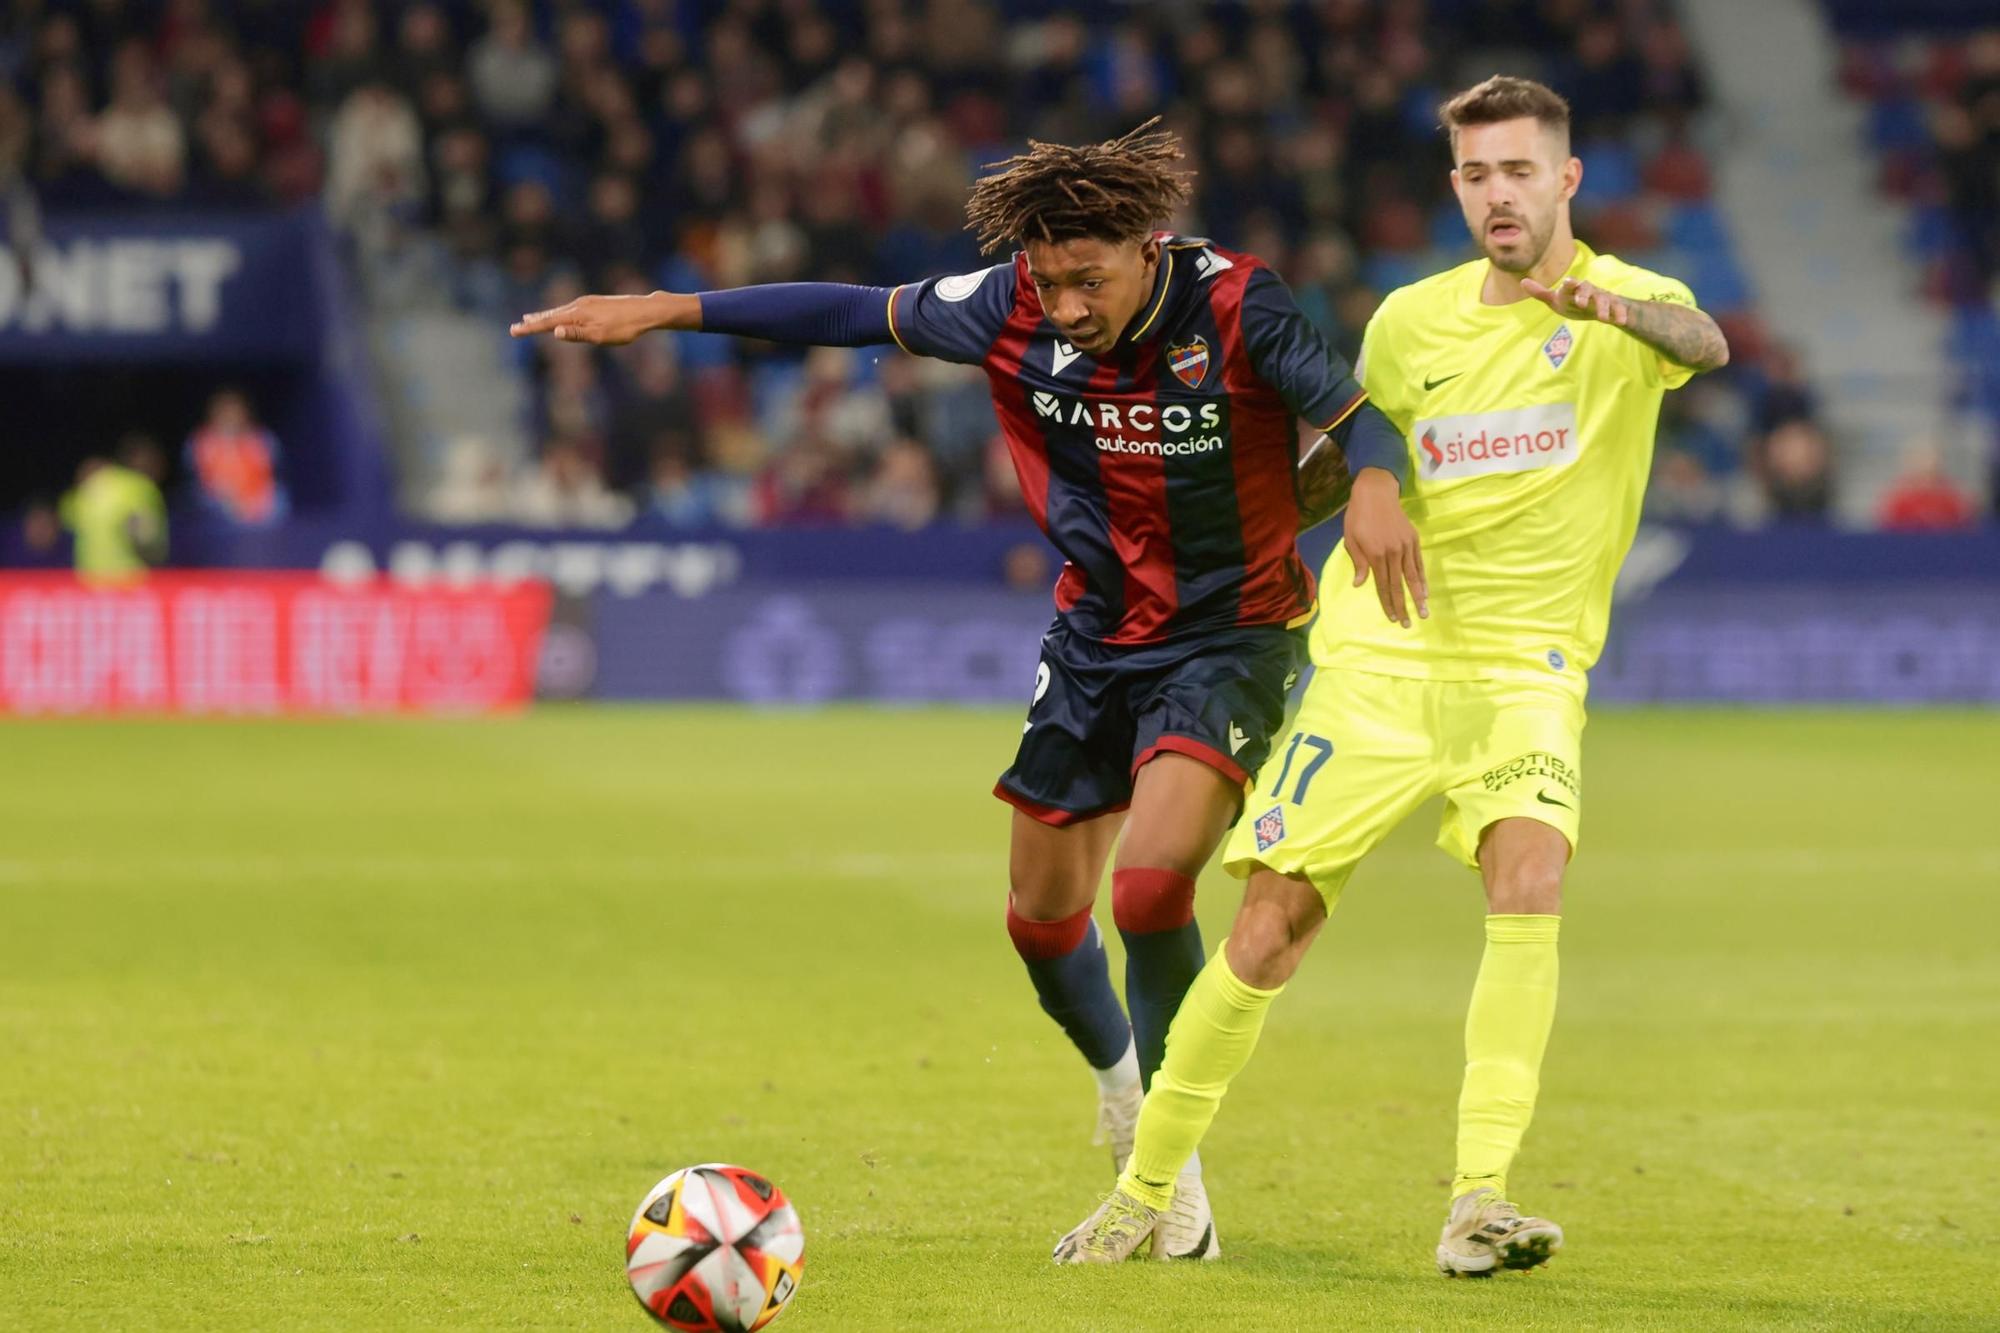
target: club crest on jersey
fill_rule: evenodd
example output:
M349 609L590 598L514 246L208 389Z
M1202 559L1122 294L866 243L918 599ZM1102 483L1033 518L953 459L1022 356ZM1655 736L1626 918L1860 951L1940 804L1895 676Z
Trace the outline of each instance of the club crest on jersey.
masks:
M1573 336L1565 322L1549 338L1541 349L1553 368L1560 369L1569 355L1573 345Z
M1196 337L1190 342L1170 347L1167 356L1169 369L1189 388L1196 388L1203 382L1210 362L1210 351L1204 338Z
M1282 807L1274 807L1256 820L1253 830L1258 851L1263 852L1284 839L1286 834Z

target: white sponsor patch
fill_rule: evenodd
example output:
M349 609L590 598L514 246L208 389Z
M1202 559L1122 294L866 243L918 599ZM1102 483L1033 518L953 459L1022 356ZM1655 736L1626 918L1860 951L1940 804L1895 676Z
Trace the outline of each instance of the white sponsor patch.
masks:
M1417 420L1412 432L1418 448L1420 476L1426 480L1449 480L1486 474L1519 472L1565 466L1574 461L1580 450L1573 403L1564 402L1540 406Z
M960 302L969 298L980 286L989 273L999 264L975 272L941 278L935 285L934 292L941 299L947 302Z

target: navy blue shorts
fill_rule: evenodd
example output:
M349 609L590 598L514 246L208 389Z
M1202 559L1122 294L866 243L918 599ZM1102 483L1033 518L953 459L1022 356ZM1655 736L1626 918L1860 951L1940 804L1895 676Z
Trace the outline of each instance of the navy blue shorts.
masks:
M1059 618L1044 636L1034 695L1016 759L996 785L995 794L1037 820L1059 826L1127 808L1138 769L1160 752L1175 752L1199 759L1242 785L1261 767L1284 720L1287 695L1307 660L1305 632L1277 627L1244 627L1167 643L1130 646L1107 644L1076 633Z

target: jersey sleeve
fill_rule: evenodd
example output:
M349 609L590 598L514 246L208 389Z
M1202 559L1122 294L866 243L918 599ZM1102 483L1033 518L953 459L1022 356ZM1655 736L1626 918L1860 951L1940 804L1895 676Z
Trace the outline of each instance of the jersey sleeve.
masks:
M1259 267L1247 277L1240 314L1243 342L1256 375L1274 388L1296 415L1327 432L1355 410L1366 396L1343 357L1331 349L1299 309L1286 284L1272 271Z
M757 285L698 293L702 331L767 339L784 343L852 347L890 342L886 303L890 288L827 283L785 283Z
M1344 358L1331 348L1298 308L1286 284L1273 271L1259 267L1247 277L1240 312L1242 340L1256 375L1274 388L1294 413L1325 433L1334 434L1360 411L1369 397ZM1385 442L1385 432L1349 432L1343 438L1351 471L1358 472L1365 467L1382 467L1402 479L1407 460L1399 439L1391 449Z
M1366 325L1356 376L1374 404L1402 431L1407 432L1413 421L1404 392L1408 379L1390 327L1391 300L1385 300Z
M971 273L928 279L894 288L888 299L889 330L897 344L907 352L965 364L980 365L1013 312L1016 298L1016 277L1011 260Z
M1690 288L1683 282L1630 265L1624 265L1603 284L1618 295L1631 300L1653 301L1699 309ZM1687 383L1696 372L1693 368L1682 365L1649 346L1634 339L1637 344L1641 368L1650 383L1660 384L1667 389L1675 389Z

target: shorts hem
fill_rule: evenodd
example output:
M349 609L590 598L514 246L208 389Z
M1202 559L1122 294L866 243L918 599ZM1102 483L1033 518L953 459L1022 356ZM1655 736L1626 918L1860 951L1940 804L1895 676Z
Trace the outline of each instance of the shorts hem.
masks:
M1126 801L1082 811L1071 811L1043 804L1008 789L1003 782L995 784L993 795L1040 823L1052 827L1066 827L1105 815L1125 811L1131 802Z
M1499 811L1484 819L1472 832L1469 840L1462 839L1455 829L1441 834L1437 842L1439 850L1471 869L1479 870L1478 852L1488 830L1499 822L1509 819L1524 819L1543 824L1563 836L1568 847L1568 860L1573 862L1580 844L1580 818L1576 827L1566 827L1555 819L1533 809Z
M1250 779L1247 771L1229 756L1199 740L1181 735L1165 735L1139 754L1132 763L1133 774L1161 753L1177 753L1201 762L1221 773L1239 786L1247 784Z
M1274 865L1260 853L1230 855L1225 851L1222 863L1223 870L1234 878L1247 881L1257 870L1262 869L1292 878L1307 880L1321 896L1330 912L1341 895L1355 868L1351 865L1325 874L1303 866Z

